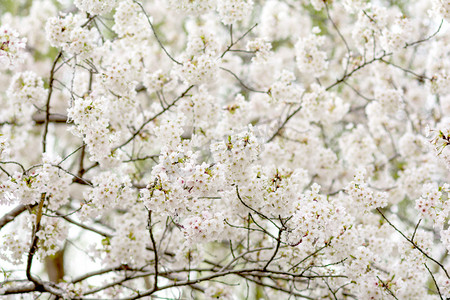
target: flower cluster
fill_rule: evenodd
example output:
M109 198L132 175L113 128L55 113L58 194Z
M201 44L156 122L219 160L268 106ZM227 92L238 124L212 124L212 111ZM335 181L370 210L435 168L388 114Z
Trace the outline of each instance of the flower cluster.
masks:
M39 254L42 259L46 257L54 255L58 251L62 248L65 240L67 236L67 226L61 219L53 218L44 218L40 225L40 230L35 234L38 238Z
M213 81L217 73L218 69L218 63L216 59L207 54L203 54L203 55L187 57L178 71L181 78L188 84L192 85L206 83Z
M31 243L31 230L35 220L34 215L24 215L17 219L16 229L17 228L24 231L28 234L18 235L13 232L2 235L3 242L1 246L0 258L13 264L18 265L22 263L26 253L30 249Z
M5 204L18 203L25 205L38 203L44 195L49 209L56 210L67 203L69 197L68 188L71 182L71 177L58 167L58 162L62 160L58 157L55 157L45 154L43 158L43 162L42 166L36 168L25 174L18 172L14 173L7 181L4 181L0 187L0 204Z
M420 213L424 217L428 218L433 221L434 226L441 230L443 230L445 224L448 217L450 213L450 203L448 200L448 193L450 192L450 188L448 184L443 184L445 186L439 187L432 183L428 183L423 186L423 193L421 197L416 200L416 208Z
M100 174L94 178L92 183L94 187L92 190L84 194L85 203L82 207L82 213L86 216L90 216L94 214L98 215L99 210L103 211L119 207L126 207L133 203L133 199L136 199L133 191L131 188L131 183L128 177L122 177L116 174L113 174L109 172L105 172Z
M79 10L86 12L93 15L102 14L106 14L110 12L115 6L116 2L116 0L75 0L74 3Z
M450 170L450 148L446 146L450 145L450 128L446 126L444 127L443 125L442 129L437 130L432 132L433 136L430 141L431 145L433 145L435 150L436 155L441 158L441 159Z
M142 12L138 4L130 0L126 0L119 3L114 14L114 24L112 28L119 37L148 37L150 31L147 26L146 21Z
M21 38L18 32L6 25L0 26L0 69L11 69L15 67L15 65L23 61L25 55L24 51L26 46L26 38Z
M104 158L110 154L112 145L115 139L110 133L109 129L109 119L104 116L103 110L107 110L107 102L106 98L98 98L94 99L89 96L84 98L79 98L75 100L72 107L68 111L68 116L74 123L77 127L72 131L81 136L87 145L93 160L98 161Z
M262 39L258 39L250 41L247 44L247 50L255 53L255 55L252 59L253 62L258 63L263 63L267 61L270 56L271 52L270 51L272 47L270 43L265 41Z
M153 168L154 180L147 185L146 189L142 189L140 196L147 208L153 211L164 214L181 216L194 214L200 214L210 207L211 201L208 196L215 193L214 187L220 179L218 176L218 167L209 165L205 163L199 164L196 163L197 155L179 145L176 149L164 148L161 155L159 164Z
M383 192L375 192L370 188L368 184L365 180L366 175L366 171L361 169L357 171L352 182L350 182L346 189L347 192L350 196L355 204L359 206L366 211L372 209L385 207L388 203L388 197L387 193Z
M295 103L299 101L301 97L303 90L295 81L295 76L291 71L283 70L280 75L278 79L274 82L270 88L270 94L274 102L284 101L287 102L291 102Z
M141 220L145 220L146 211L140 205L136 205L132 210L122 216L120 216L114 221L119 222L123 225L118 232L116 232L112 238L106 238L102 240L103 249L99 252L107 253L106 254L102 262L106 265L112 265L123 264L134 265L145 264L149 259L146 252L146 246L148 243L148 236L146 230L146 224Z
M123 97L131 98L135 96L135 91L136 83L129 80L130 76L130 71L128 66L123 64L114 64L106 69L102 76L104 88L111 92L112 94Z
M317 184L314 184L309 191L301 195L297 202L297 209L294 213L292 219L289 221L288 226L293 226L293 228L288 229L286 237L289 244L295 246L299 246L304 251L311 251L316 247L320 247L329 242L332 238L341 234L349 224L344 224L348 219L346 215L344 207L326 199L326 196L319 193L321 187Z
M253 0L227 0L223 1L218 1L217 6L217 10L220 16L221 16L222 22L226 25L232 24L238 21L242 21L252 10L253 4Z
M320 123L328 124L337 122L341 120L347 112L349 108L349 104L343 102L341 98L337 97L333 94L328 92L322 87L316 84L311 84L311 91L305 94L302 99L302 113L304 114L305 118L311 121L322 122Z
M319 77L325 74L328 67L327 56L326 52L319 49L324 46L325 40L325 36L318 35L321 31L317 28L312 30L316 33L303 38L300 38L295 45L297 66L300 71L304 74L309 74L315 77Z
M53 47L62 47L64 50L73 55L80 55L84 57L88 56L94 48L98 35L95 30L90 30L82 25L87 21L79 15L67 14L69 15L63 15L59 17L55 17L48 19L45 28L47 38Z
M215 0L169 0L169 5L175 9L180 11L189 13L194 14L199 14L207 12L213 9L214 9L215 5L216 5Z
M44 87L44 83L41 77L37 76L37 74L31 71L26 71L21 73L17 73L12 79L11 83L7 91L8 95L13 99L19 104L26 104L30 103L39 107L44 106L47 94L47 91Z
M188 218L184 220L182 227L188 243L196 243L212 241L221 239L221 235L224 229L224 217L221 213L217 213L212 216L210 212L205 212L201 214L203 215Z
M251 170L251 166L260 152L260 145L253 132L253 128L250 126L248 131L228 136L226 141L222 141L211 145L211 149L215 162L220 163L226 176L228 181L238 184L242 182L246 182L249 178L247 177Z

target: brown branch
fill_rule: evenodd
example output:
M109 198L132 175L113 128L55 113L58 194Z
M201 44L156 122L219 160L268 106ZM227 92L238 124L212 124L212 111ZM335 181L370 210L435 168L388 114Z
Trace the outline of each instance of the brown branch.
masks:
M46 144L48 131L48 127L50 118L50 102L53 90L53 86L55 70L56 65L59 60L62 56L62 51L60 51L53 63L50 73L49 84L49 89L46 104L46 113L44 125L44 130L42 144L42 152L45 153L46 151Z
M151 240L153 247L154 257L154 275L153 292L157 291L158 289L158 274L159 270L158 269L158 262L159 264L158 257L157 248L158 248L156 244L153 232L152 223L152 215L151 217L152 212L150 209L148 212L148 228Z
M44 291L41 286L37 286L32 282L26 282L26 283L19 285L17 285L4 288L6 289L1 293L0 294L3 295L23 294L26 293L39 292L39 291L43 292Z
M49 114L48 118L48 122L51 123L67 123L68 118L66 116L58 114ZM45 124L46 120L46 115L36 114L32 116L33 121L37 124L39 125L41 124Z
M1 219L0 217L0 230L7 224L12 221L19 215L27 209L28 208L24 205L21 204L17 206L9 212L5 214Z
M263 271L267 271L266 270L270 264L275 258L277 254L280 247L281 241L281 237L282 233L285 229L285 228L284 224L283 227L279 229L279 231L277 241L276 248L272 256L266 264L263 269ZM281 220L281 215L280 217L280 222Z
M37 244L38 240L37 233L39 231L40 227L40 223L42 216L43 205L46 197L46 193L41 193L41 197L36 214L36 219L34 228L32 234L32 241L30 249L28 254L26 270L26 276L28 280L29 280L38 286L42 286L42 282L41 284L35 277L31 275L31 269L33 257L37 250Z
M258 275L268 276L273 273L274 274L280 274L293 277L294 278L298 277L307 278L348 278L343 275L302 275L284 272L272 270L246 269L241 269L239 270L231 270L217 273L202 277L196 279L183 281L179 281L159 287L158 291L175 287L188 286L193 284L197 284L201 282L211 280L215 278L222 277L230 275L251 275L255 273ZM123 298L129 300L133 300L152 295L154 293L153 289L143 292L137 296L128 298Z
M84 224L74 220L71 218L67 216L65 216L58 212L56 212L56 214L61 216L63 219L72 224L84 229L95 233L104 237L110 238L114 236L113 235L99 230Z
M425 262L424 264L425 268L426 268L430 275L436 287L437 291L438 294L441 300L443 300L443 298L439 288L439 286L433 274L429 268L426 264ZM446 299L448 299L447 297Z
M119 265L121 266L112 267L86 273L83 275L72 280L72 283L77 283L83 281L92 277L102 275L110 272L123 271L131 269L126 265Z

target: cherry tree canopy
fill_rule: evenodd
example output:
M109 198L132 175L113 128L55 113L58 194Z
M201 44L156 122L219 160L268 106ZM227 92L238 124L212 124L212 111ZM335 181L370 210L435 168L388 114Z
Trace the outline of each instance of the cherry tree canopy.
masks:
M450 230L449 225L450 203L450 0L142 0L9 0L0 2L0 294L8 299L450 299Z

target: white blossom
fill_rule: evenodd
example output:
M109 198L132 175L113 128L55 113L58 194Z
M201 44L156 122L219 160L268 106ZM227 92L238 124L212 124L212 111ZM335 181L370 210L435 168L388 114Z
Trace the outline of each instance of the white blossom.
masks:
M105 14L110 12L114 7L116 3L116 0L75 0L74 3L77 7L79 9L82 11L87 12L94 15L101 14Z
M450 297L448 273L450 194L450 81L449 4L447 0L388 1L254 0L74 0L0 1L0 282L0 297L27 297L119 299L157 298L228 299L254 298L369 299L444 299Z
M325 44L325 38L326 37L314 34L312 34L304 38L300 38L295 45L297 66L300 72L307 74L311 74L316 77L324 75L328 67L327 53L319 49Z
M6 24L0 27L0 67L2 70L7 69L14 69L15 65L22 62L24 58L26 43L27 39L20 37L18 32Z

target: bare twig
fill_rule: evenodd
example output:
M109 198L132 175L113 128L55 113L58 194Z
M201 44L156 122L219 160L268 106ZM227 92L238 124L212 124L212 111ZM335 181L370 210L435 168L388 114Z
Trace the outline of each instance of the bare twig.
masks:
M152 212L150 209L148 212L148 228L150 236L151 241L153 246L154 258L154 275L153 292L157 291L158 289L158 271L159 273L158 266L158 262L159 264L158 258L158 254L157 250L158 248L156 244L153 232L152 223Z
M411 239L410 239L401 231L394 225L390 222L379 208L377 208L377 210L379 213L386 221L391 227L400 234L419 251L426 257L430 260L434 262L436 264L443 270L446 275L449 280L450 278L450 276L448 272L444 266L441 263L430 256L425 252Z
M24 205L20 204L17 206L9 212L5 214L1 219L0 217L0 230L7 224L12 221L19 215L26 210L27 210L27 207Z
M40 201L37 208L35 224L32 234L32 240L30 249L28 255L26 269L26 276L28 280L29 280L38 286L42 286L42 282L41 284L32 274L31 276L31 269L33 257L37 250L37 245L38 239L37 232L38 232L40 228L40 224L42 216L43 205L46 198L46 193L42 193L41 196Z
M133 134L129 139L120 145L114 148L113 151L114 151L123 147L132 141L137 135L141 133L141 132L147 124L151 122L164 113L177 103L179 100L186 96L189 91L195 86L191 85L178 97L170 104L168 106L158 113L144 122Z
M60 51L53 63L50 73L49 83L49 87L46 104L46 116L44 124L44 131L42 141L42 150L44 154L46 151L46 147L48 128L50 117L50 102L53 90L53 86L55 70L56 65L59 60L62 56L62 51Z
M426 268L430 275L436 287L437 291L437 293L438 293L441 300L443 300L443 297L440 291L439 286L433 274L425 262L424 264L425 268Z
M256 23L249 29L240 37L235 41L233 41L233 34L232 32L233 28L231 24L230 27L230 44L220 57L221 59L227 52L232 51L237 51L239 50L232 50L230 49L240 41L254 29L258 24ZM243 50L238 51L240 52Z
M236 78L242 87L252 92L259 93L267 94L269 92L265 91L260 91L250 87L243 82L234 72L228 69L221 67L219 68L225 71L230 74L235 78Z
M173 58L166 49L159 38L153 25L151 21L149 16L144 8L140 2L136 0L133 0L133 2L140 6L140 7L142 11L146 17L147 21L149 24L153 33L153 34L157 41L160 46L167 56L174 62L179 65L181 65L183 64Z

